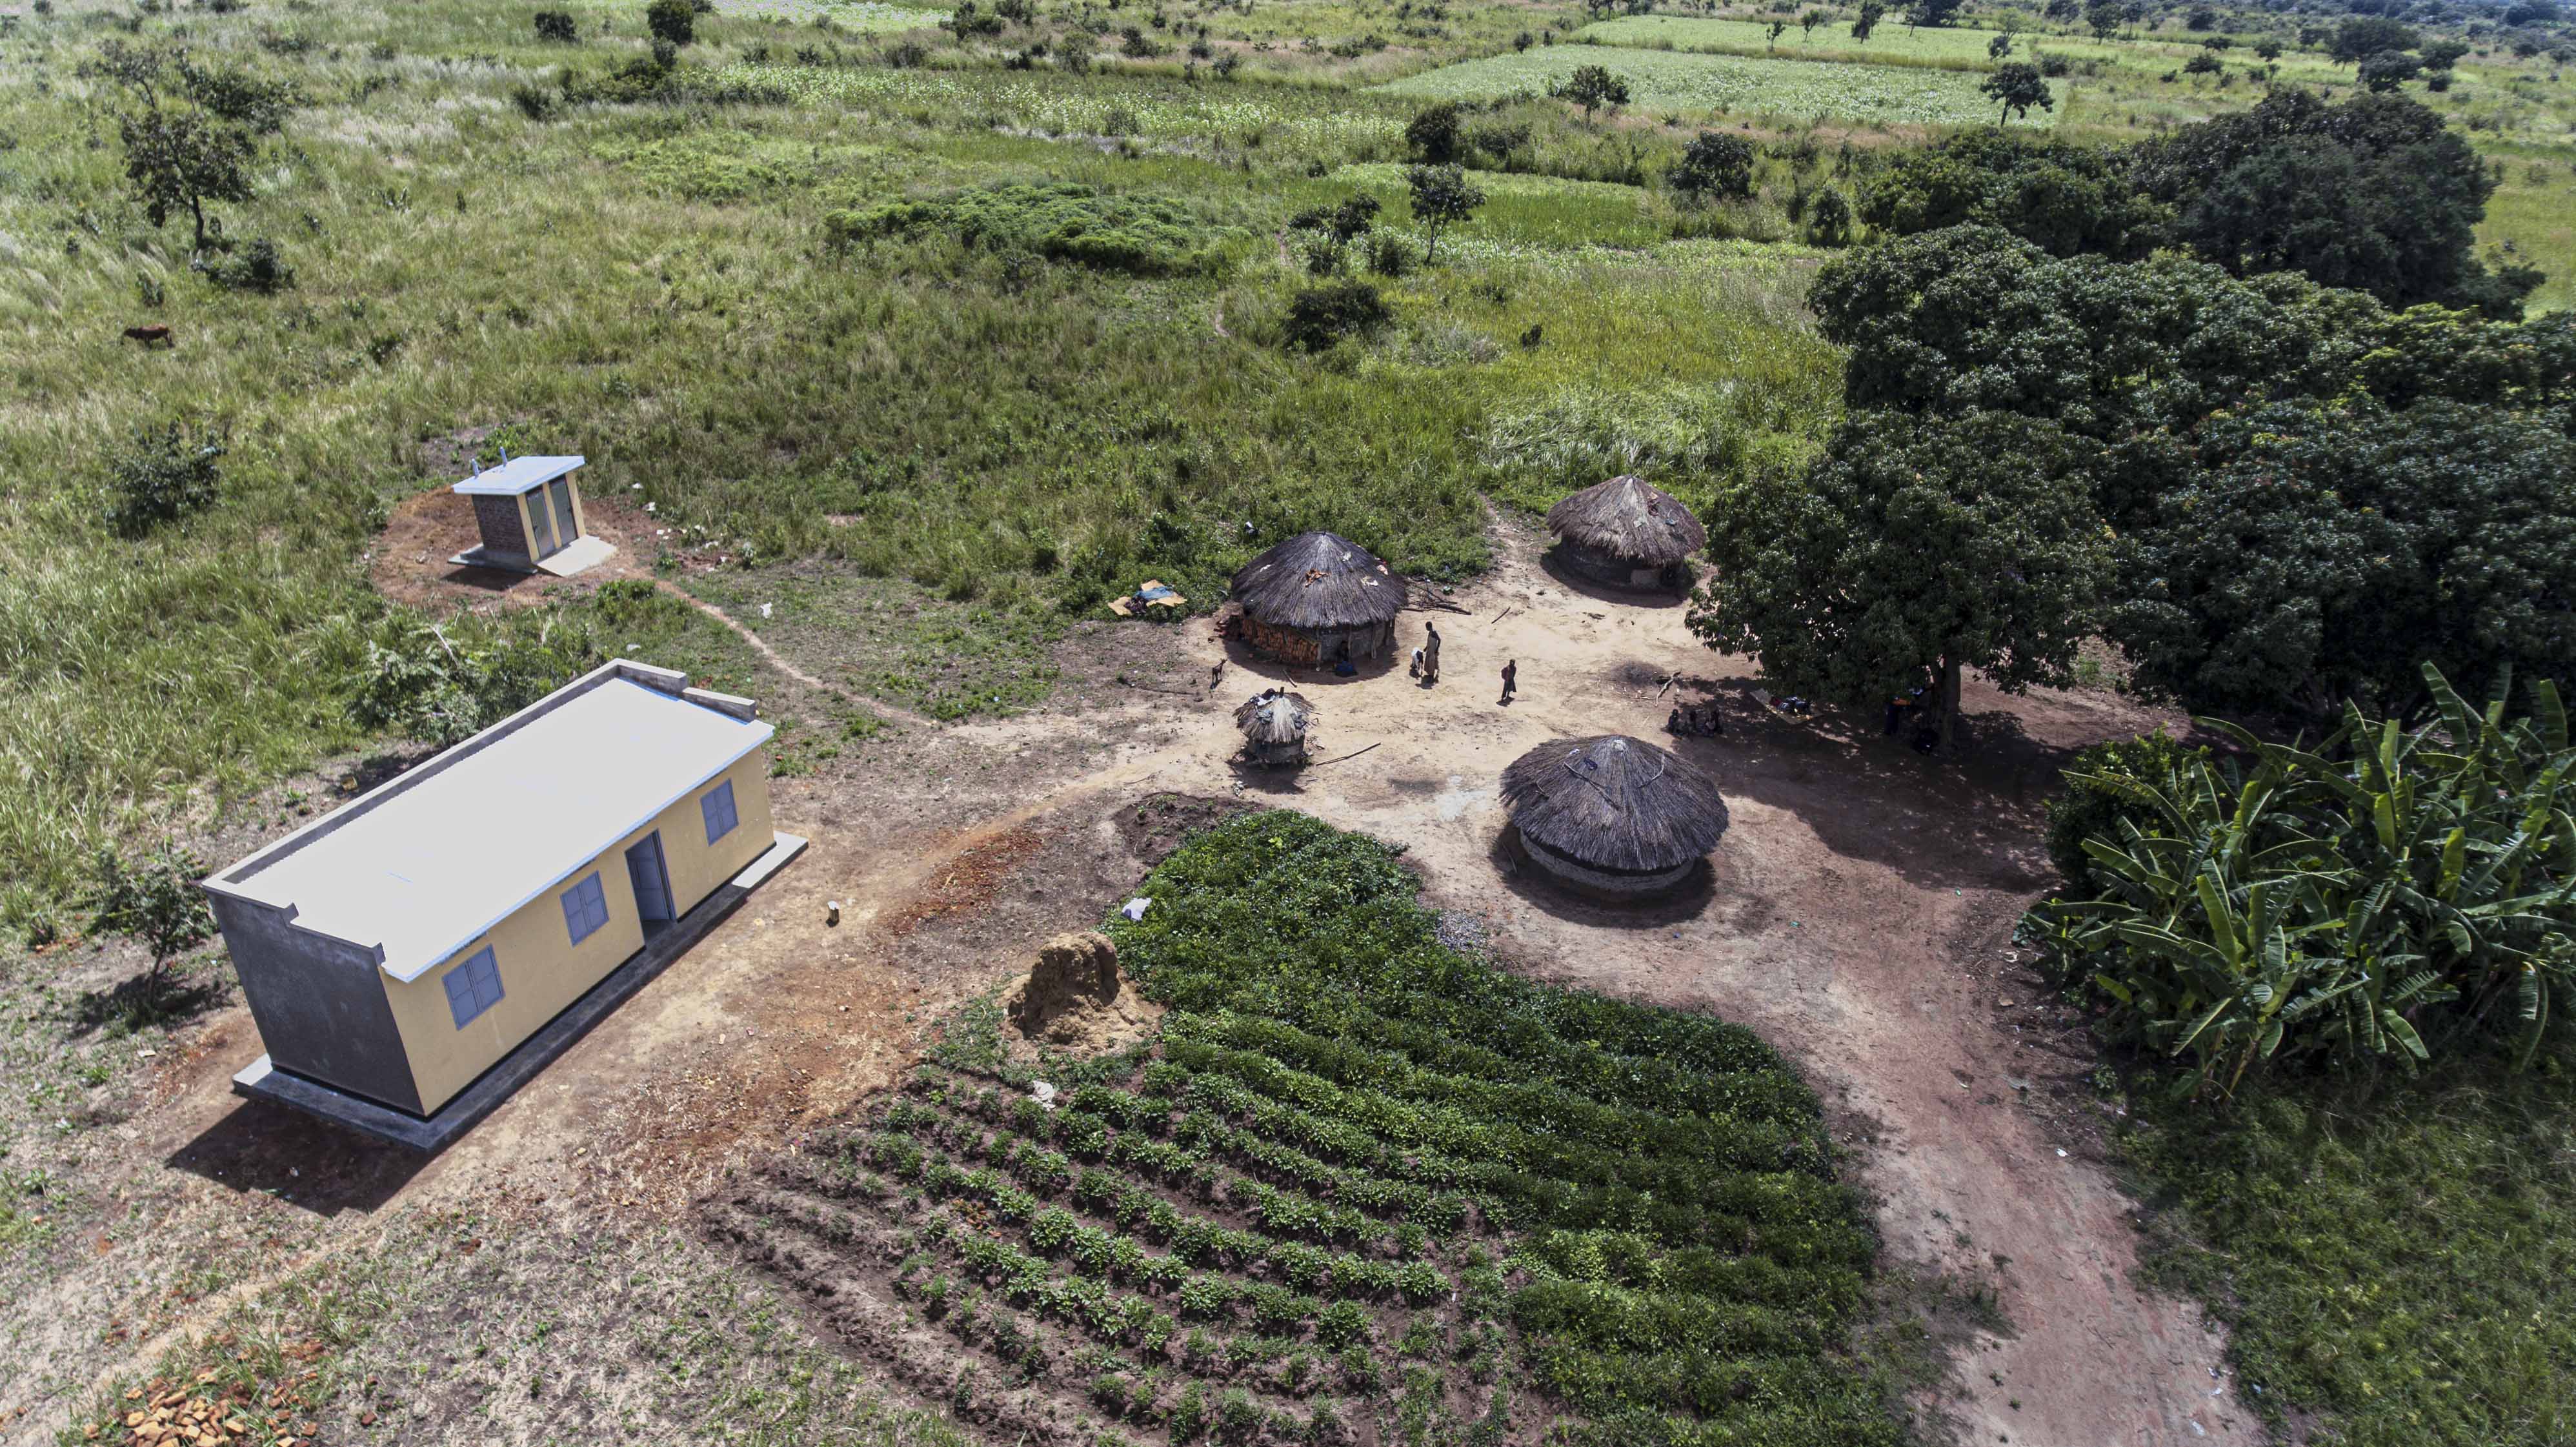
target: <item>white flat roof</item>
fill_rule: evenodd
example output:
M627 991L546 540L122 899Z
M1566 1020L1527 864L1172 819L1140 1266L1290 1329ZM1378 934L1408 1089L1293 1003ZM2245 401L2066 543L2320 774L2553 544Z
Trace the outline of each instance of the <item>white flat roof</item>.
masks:
M274 906L294 906L298 925L362 946L381 946L384 972L407 982L420 976L772 737L773 728L619 676L570 697L541 702L515 729L506 723L457 747L471 752L381 799L356 801L341 812L355 815L244 877L218 876L224 889Z
M454 485L452 491L459 494L516 495L530 491L585 464L583 456L530 456L510 459L497 468L487 469Z

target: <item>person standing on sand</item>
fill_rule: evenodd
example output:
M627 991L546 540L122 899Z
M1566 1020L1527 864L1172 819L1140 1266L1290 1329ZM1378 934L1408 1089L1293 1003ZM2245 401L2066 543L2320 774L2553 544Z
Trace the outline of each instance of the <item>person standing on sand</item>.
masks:
M1516 689L1516 678L1517 670L1516 659L1506 663L1501 672L1502 688L1500 703L1506 705L1512 702Z

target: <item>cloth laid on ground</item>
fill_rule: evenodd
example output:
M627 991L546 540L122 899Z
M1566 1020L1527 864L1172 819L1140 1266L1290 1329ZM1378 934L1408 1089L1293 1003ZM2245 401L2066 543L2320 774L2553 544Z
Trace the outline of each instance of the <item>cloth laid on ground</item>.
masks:
M1158 580L1147 580L1132 593L1111 601L1108 606L1112 612L1125 617L1139 616L1141 610L1149 607L1174 608L1185 606L1187 599L1168 585Z

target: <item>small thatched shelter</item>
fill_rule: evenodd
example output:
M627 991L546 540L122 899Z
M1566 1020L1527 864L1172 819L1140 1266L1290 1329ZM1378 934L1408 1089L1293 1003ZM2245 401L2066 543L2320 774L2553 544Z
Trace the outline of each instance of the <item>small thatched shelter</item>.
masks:
M1624 589L1686 589L1690 583L1689 559L1706 547L1707 535L1702 523L1674 498L1633 475L1623 475L1573 494L1550 509L1546 523L1561 539L1559 555L1569 569L1595 581Z
M1625 898L1651 893L1679 883L1718 843L1730 819L1716 784L1699 769L1658 747L1630 737L1611 735L1549 742L1518 758L1503 774L1502 799L1531 861L1560 881L1590 892Z
M1255 696L1236 709L1234 719L1245 740L1245 760L1257 764L1288 766L1302 765L1307 759L1317 710L1298 693L1272 689Z
M1370 552L1334 534L1320 531L1301 534L1263 553L1233 576L1229 593L1241 605L1243 638L1257 651L1294 664L1328 667L1345 654L1355 663L1390 651L1394 643L1394 621L1406 602L1407 581Z

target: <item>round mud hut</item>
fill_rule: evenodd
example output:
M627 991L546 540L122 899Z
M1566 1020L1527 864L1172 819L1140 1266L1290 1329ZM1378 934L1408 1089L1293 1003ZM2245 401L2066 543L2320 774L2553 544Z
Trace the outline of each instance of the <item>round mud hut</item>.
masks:
M1670 590L1687 588L1692 580L1688 560L1707 546L1707 533L1701 522L1677 500L1633 475L1622 475L1571 495L1550 509L1545 521L1561 540L1558 556L1569 570L1596 582L1631 590Z
M1241 606L1241 637L1258 653L1301 666L1330 667L1345 656L1355 664L1391 651L1395 639L1394 621L1406 602L1406 580L1365 549L1330 532L1303 533L1261 554L1232 577L1229 594Z
M1314 707L1297 693L1272 688L1248 700L1235 711L1235 721L1244 738L1244 760L1259 765L1294 767L1304 764L1308 757L1316 714Z
M1656 746L1626 736L1608 735L1545 743L1512 763L1502 775L1502 799L1528 858L1556 881L1588 894L1617 899L1646 897L1677 885L1716 847L1730 820L1716 783L1699 769Z

